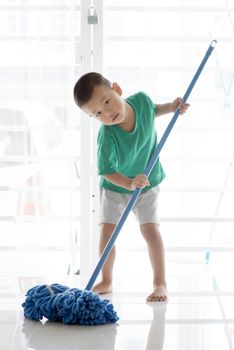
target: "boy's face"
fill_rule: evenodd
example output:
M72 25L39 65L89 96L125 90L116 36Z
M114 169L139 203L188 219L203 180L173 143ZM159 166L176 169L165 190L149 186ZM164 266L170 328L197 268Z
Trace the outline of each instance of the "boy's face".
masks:
M125 118L125 104L124 100L120 96L122 92L120 88L117 83L114 83L112 88L104 85L99 85L95 86L94 91L90 100L86 104L82 106L82 110L90 116L93 117L101 122L106 125L112 125L119 124L123 122Z

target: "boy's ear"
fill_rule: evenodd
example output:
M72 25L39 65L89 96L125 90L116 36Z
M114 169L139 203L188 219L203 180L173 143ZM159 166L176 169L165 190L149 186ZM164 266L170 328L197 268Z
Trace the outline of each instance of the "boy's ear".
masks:
M114 82L112 85L112 89L116 91L120 97L122 94L122 90L120 86L119 87L118 83Z

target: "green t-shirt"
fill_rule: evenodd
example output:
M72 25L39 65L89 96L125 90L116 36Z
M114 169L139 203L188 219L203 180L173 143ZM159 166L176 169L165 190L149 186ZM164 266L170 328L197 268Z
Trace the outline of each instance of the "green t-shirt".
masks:
M133 107L135 115L135 129L131 132L127 132L118 125L109 126L103 125L100 127L97 140L98 144L98 154L97 156L98 170L99 175L109 174L118 172L130 178L133 178L138 175L144 173L148 162L157 145L157 137L154 123L156 107L150 98L144 92L140 92L126 98L126 102ZM156 186L164 179L165 175L159 159L158 159L148 179L150 184L142 190L144 191ZM118 186L105 179L101 175L100 183L100 187L116 192L123 193L131 193L133 192Z

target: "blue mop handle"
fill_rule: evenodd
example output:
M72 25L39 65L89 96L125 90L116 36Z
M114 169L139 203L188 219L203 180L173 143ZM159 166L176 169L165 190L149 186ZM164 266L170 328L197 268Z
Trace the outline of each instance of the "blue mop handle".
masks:
M88 290L92 289L98 275L110 253L117 238L126 220L134 205L142 190L141 188L137 188L133 193L122 215L105 248L95 269L85 289ZM167 139L180 113L179 108L177 108L161 139L153 153L148 163L144 173L147 176L149 176L152 170ZM193 78L183 98L183 102L186 102L193 88L205 65L217 42L216 40L213 40L210 45L204 57Z

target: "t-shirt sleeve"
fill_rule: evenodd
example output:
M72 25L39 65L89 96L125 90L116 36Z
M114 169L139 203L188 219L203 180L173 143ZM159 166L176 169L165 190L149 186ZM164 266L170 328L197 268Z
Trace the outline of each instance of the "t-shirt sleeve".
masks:
M112 136L106 133L99 133L98 138L98 144L97 159L98 175L110 174L113 173L117 172L118 166L118 159L115 145L114 140Z
M139 94L141 99L144 99L145 101L146 106L150 109L148 110L154 111L154 117L157 110L157 106L147 94L143 92L140 92Z

